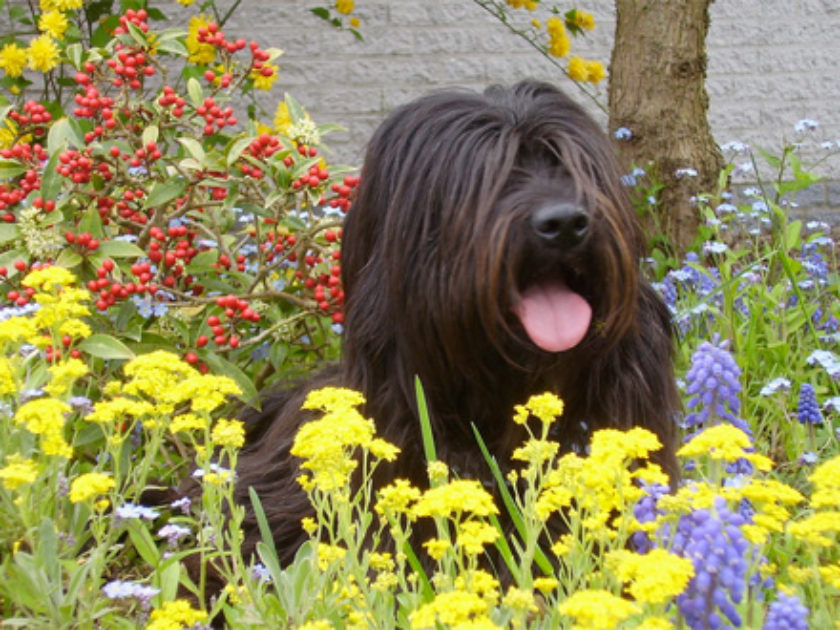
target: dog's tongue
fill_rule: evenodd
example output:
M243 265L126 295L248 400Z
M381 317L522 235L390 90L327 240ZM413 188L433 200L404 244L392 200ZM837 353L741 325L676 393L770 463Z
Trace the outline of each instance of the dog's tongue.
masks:
M547 284L543 284L530 287L521 295L521 301L515 310L526 332L534 344L548 352L561 352L576 346L584 337L589 327L592 315L592 308L586 300L560 281Z

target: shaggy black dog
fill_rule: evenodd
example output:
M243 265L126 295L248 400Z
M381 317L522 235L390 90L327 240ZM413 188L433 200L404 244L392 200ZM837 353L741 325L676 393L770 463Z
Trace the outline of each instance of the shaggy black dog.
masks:
M305 539L300 520L312 511L296 480L299 461L288 453L296 431L310 417L299 409L308 390L334 384L359 390L366 396L365 415L374 419L380 435L403 449L396 463L382 465L381 484L402 476L423 487L426 471L415 400L415 374L425 387L438 455L463 477L491 478L472 431L473 423L502 466L524 438L522 428L511 421L514 406L536 393L555 391L567 405L553 436L566 449L583 450L592 430L644 426L657 434L665 446L654 458L675 477L675 412L678 405L671 364L672 346L667 308L639 273L642 243L636 219L619 179L620 175L609 141L584 111L555 88L544 83L522 82L510 88L492 87L484 94L453 90L424 97L395 110L376 131L366 152L359 190L344 227L342 258L346 306L343 354L338 365L319 374L300 387L269 398L249 421L262 427L239 457L237 500L249 506L248 487L259 493L282 562L288 562ZM260 537L251 517L244 524L251 545Z

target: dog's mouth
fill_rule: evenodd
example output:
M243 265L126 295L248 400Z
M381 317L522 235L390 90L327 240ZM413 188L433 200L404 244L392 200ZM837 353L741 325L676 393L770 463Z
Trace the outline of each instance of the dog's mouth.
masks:
M572 287L580 284L574 274L552 274L526 283L514 300L513 311L531 342L547 352L556 353L570 350L582 342L590 327L593 315L593 310L589 300Z

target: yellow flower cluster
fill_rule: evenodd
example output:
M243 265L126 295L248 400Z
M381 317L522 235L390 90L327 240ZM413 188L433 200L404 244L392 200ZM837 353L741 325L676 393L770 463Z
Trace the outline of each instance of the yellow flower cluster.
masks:
M4 71L5 75L12 78L21 76L26 67L27 61L27 50L15 43L6 43L0 50L0 68Z
M384 440L374 437L375 431L373 421L363 417L356 407L364 402L363 396L357 392L342 388L325 388L309 393L303 405L303 409L320 411L324 414L321 418L304 424L295 437L290 453L304 460L301 466L311 471L314 479L304 477L300 480L307 488L312 484L323 492L330 492L348 487L350 475L358 464L353 455L357 448L367 450L375 457L389 461L395 459L398 452L397 448Z
M180 599L178 600L164 602L161 608L152 610L149 617L149 622L146 626L145 630L180 630L191 627L207 618L207 613L203 611L194 609L187 600Z
M17 454L13 454L8 457L6 466L0 469L0 478L4 487L9 490L15 490L22 485L32 483L38 477L38 465L33 459L26 459Z
M483 628L500 628L489 619L490 609L486 601L476 593L462 590L454 590L438 594L432 601L424 604L410 614L409 619L412 629L436 628L442 626L446 627Z
M437 487L431 488L422 495L413 508L413 516L418 517L435 517L456 519L463 514L485 517L498 513L498 509L493 500L492 495L486 491L480 482L472 479L458 479Z
M561 58L567 56L571 49L571 42L563 19L559 17L550 17L546 22L546 31L549 38L548 51L550 55Z
M604 590L582 590L573 594L559 605L559 610L561 614L574 618L577 623L576 628L585 628L589 630L612 630L629 617L640 613L641 609L638 605Z
M594 60L586 60L577 56L573 56L569 59L568 66L568 74L571 79L582 82L599 83L605 76L605 70L601 62Z
M523 405L516 405L514 411L515 411L514 420L517 424L525 424L531 415L536 416L544 425L549 425L562 415L564 410L564 404L562 400L550 392L531 396L527 402Z
M530 11L534 11L539 5L539 0L505 0L508 5L515 9L519 9L524 8Z
M625 550L612 551L607 554L606 561L607 568L611 570L622 583L628 584L627 591L637 602L656 604L665 603L682 592L694 575L694 567L691 560L670 553L663 549L654 549L644 555Z
M115 482L109 473L93 472L89 472L81 475L72 481L69 496L69 500L73 503L85 502L97 496L108 493L115 486Z
M44 454L70 458L72 454L72 448L66 441L64 437L65 415L71 412L70 406L59 400L52 398L41 398L26 402L17 411L14 416L14 422L19 425L23 425L30 433L41 436L41 448Z
M733 425L727 424L720 424L704 429L678 450L677 455L684 457L695 457L706 456L714 460L725 462L734 462L740 459L745 459L754 465L757 470L766 472L772 468L772 461L768 458L753 451L752 443L748 435Z
M808 544L824 548L833 548L837 543L837 538L840 532L840 456L836 456L816 467L808 479L814 485L810 503L813 511L806 517L788 525L788 532Z

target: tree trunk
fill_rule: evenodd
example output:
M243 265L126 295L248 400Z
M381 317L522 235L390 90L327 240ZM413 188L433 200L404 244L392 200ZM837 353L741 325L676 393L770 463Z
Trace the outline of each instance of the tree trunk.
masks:
M643 220L649 236L672 246L672 253L681 255L694 238L699 221L698 212L691 202L692 197L702 192L714 192L723 161L707 122L708 96L705 90L706 66L705 40L709 25L708 7L713 0L616 0L616 32L610 67L609 108L611 131L624 126L632 132L631 139L617 141L618 154L625 164L642 167L665 187L659 195L660 205ZM678 175L678 169L694 169L698 176Z

